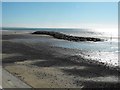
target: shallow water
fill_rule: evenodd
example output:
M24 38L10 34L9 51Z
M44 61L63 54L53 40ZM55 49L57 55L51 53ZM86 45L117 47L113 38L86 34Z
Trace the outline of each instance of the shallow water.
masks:
M47 37L42 38L42 39L38 37L29 38L25 39L19 39L19 41L26 41L31 43L35 43L39 42L48 43L53 46L61 47L66 48L78 49L82 51L83 51L82 57L83 56L85 58L89 58L95 60L106 63L109 65L115 66L119 66L118 61L118 54L120 51L120 49L118 49L118 42L119 44L117 37L117 32L115 37L115 34L112 35L111 33L105 32L96 32L91 30L90 32L90 30L78 29L74 30L76 29L69 29L71 30L67 29L45 29L43 30L49 31L54 31L61 32L67 34L76 36L91 37L99 37L105 39L105 41L101 42L76 42L64 40L60 40ZM30 31L26 30L22 30L22 32L32 32L35 30ZM36 29L38 30L36 31L41 30L43 29ZM16 41L18 41L17 38Z
M107 32L97 32L93 31L95 32L91 31L91 32L88 30L89 31L85 30L87 31L82 31L82 33L80 32L72 32L74 33L69 32L73 35L78 36L84 36L95 37L99 37L105 39L105 41L101 42L72 42L60 43L62 44L58 43L55 43L56 46L68 48L78 49L83 51L85 59L86 58L87 58L95 60L106 63L107 64L111 66L111 65L114 66L120 66L118 62L118 55L120 51L119 47L118 49L118 44L120 44L120 42L118 42L117 33L118 32L114 33L116 32L112 33L111 31L111 33ZM65 33L67 33L66 31Z

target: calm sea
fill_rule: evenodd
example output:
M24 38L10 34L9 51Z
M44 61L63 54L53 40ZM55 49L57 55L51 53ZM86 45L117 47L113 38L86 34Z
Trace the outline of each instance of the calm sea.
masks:
M20 29L20 28L18 29L15 28L11 29L11 30L14 30L26 32L39 31L37 30L46 31L53 31L60 32L70 35L76 36L91 37L96 37L104 39L106 41L98 42L76 42L63 40L51 39L46 38L41 40L40 38L33 38L33 41L31 42L45 42L43 43L47 42L48 44L48 42L53 46L61 47L66 48L78 49L82 51L82 54L79 55L84 56L82 57L86 58L99 61L99 62L103 62L107 64L107 65L114 66L118 66L120 67L118 60L118 57L120 50L118 47L119 40L118 39L118 31L116 30L115 29L113 33L112 31L110 32L106 32L106 31L104 32L103 30L99 31L95 30L79 29L62 29L58 28L60 29L55 28L57 29L47 28L36 28L32 29L28 28L26 29L24 28ZM6 30L10 30L10 29L4 29ZM27 41L29 41L28 39Z

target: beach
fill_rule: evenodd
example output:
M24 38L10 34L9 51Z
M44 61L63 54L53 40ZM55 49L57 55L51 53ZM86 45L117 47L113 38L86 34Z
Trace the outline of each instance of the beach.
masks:
M32 35L31 33L27 33L14 31L3 31L2 38L2 62L3 68L7 70L12 74L20 79L29 85L34 88L82 88L80 89L89 88L117 88L120 86L120 82L119 80L120 78L119 73L120 75L120 70L113 69L106 66L102 63L97 62L94 62L81 56L80 57L81 50L75 49L63 48L61 47L51 46L49 42L44 42L40 41L46 39L59 40L47 35ZM41 40L39 41L35 42L34 39L36 38L40 38Z

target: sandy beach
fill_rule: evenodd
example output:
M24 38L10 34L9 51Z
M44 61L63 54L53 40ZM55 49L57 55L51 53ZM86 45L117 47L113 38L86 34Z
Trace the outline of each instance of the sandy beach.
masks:
M77 54L82 53L80 50L74 49L70 49L57 47L49 45L49 43L37 42L35 43L31 42L33 37L34 38L42 38L40 39L49 38L54 39L53 37L45 35L33 35L29 33L18 32L12 31L8 33L8 31L3 31L2 38L2 56L3 68L7 70L15 76L34 88L82 88L80 89L89 88L118 88L120 85L119 78L120 80L120 70L111 69L102 65L94 63L88 62L90 61L86 59ZM22 39L25 41L20 41L18 40ZM28 38L29 40L27 41Z

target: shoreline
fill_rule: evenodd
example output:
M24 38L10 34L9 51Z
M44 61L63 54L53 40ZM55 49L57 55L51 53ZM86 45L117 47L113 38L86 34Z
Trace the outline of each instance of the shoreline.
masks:
M56 87L71 88L69 87L78 88L85 88L96 87L98 86L99 88L108 87L118 87L119 83L120 84L117 79L119 79L120 77L118 76L120 72L105 67L101 65L97 65L91 62L88 63L88 60L83 58L79 56L75 56L75 53L80 53L80 51L78 51L71 49L62 48L52 47L48 45L41 42L36 43L38 44L32 43L29 44L25 42L21 42L19 43L14 41L14 38L29 38L33 37L32 35L20 34L18 35L17 36L15 32L14 34L5 36L3 34L3 64L4 68L11 72L13 74L17 76L20 76L21 79L31 85L34 85L31 87L41 87L46 88L44 87L52 88ZM93 85L87 82L95 83L96 85L97 86ZM39 37L44 38L46 37L43 37L39 36ZM32 80L36 80L32 82L31 83ZM33 83L36 81L38 83ZM58 83L61 83L59 86ZM113 85L115 86L110 86Z

